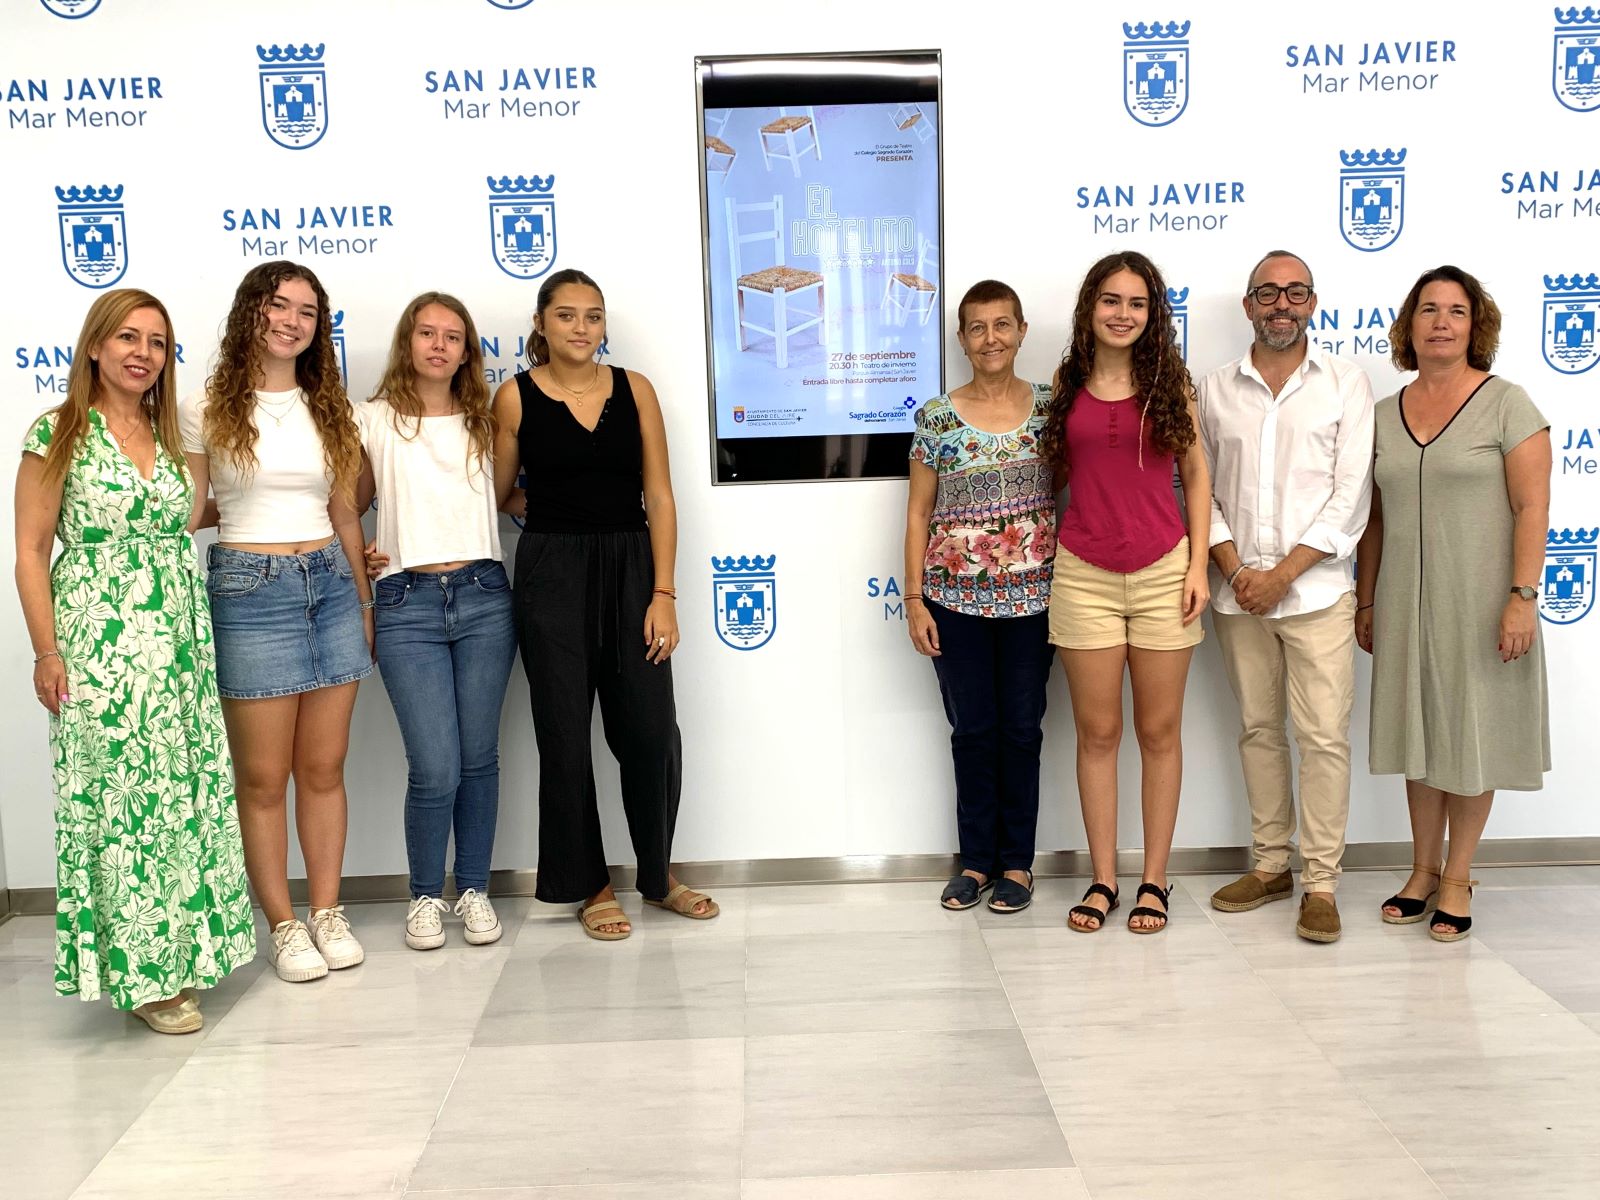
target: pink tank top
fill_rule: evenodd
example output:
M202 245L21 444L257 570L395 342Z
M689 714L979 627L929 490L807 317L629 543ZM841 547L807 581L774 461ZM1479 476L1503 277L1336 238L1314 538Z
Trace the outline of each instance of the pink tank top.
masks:
M1069 471L1069 504L1059 520L1059 543L1083 561L1109 571L1128 574L1149 566L1173 550L1186 534L1173 485L1175 457L1153 445L1148 418L1144 423L1142 456L1140 451L1141 403L1136 396L1113 402L1102 401L1083 389L1078 392L1065 423Z

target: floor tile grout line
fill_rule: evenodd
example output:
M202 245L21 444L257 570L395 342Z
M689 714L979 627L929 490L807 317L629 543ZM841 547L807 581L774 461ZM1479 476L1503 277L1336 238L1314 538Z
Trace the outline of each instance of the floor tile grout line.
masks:
M999 983L1012 1019L1012 1026L1021 1039L1040 1089L1046 1100L1074 1169L1078 1169L1078 1161L1064 1122L1049 1089L1045 1086L1039 1063L1018 1015L1003 973L994 959L993 949L984 933L986 928L973 916L973 923L977 928L993 971ZM1080 1169L1079 1177L1082 1182L1082 1174Z

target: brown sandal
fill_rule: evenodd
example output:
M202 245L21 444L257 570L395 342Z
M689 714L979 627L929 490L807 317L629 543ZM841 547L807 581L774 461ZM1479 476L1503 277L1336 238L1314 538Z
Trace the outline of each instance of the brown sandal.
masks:
M588 936L597 940L608 941L624 940L631 935L631 922L624 912L620 904L615 900L606 900L580 909L577 914ZM602 926L629 923L629 929L622 931L606 931ZM603 915L612 912L616 915Z
M716 902L703 894L692 890L680 883L661 899L644 899L645 904L664 909L695 920L707 920L719 916L720 909ZM694 912L694 906L703 901L707 904L704 912Z

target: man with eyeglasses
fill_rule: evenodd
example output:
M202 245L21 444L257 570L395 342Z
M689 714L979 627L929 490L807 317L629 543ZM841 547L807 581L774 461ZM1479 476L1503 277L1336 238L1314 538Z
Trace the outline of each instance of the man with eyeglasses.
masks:
M1208 374L1197 387L1201 442L1214 479L1210 555L1220 578L1213 583L1214 627L1242 719L1240 755L1251 812L1253 869L1212 895L1213 908L1232 913L1293 896L1290 856L1297 824L1285 717L1292 719L1300 758L1300 848L1303 866L1296 933L1313 942L1337 941L1341 925L1335 899L1345 842L1350 782L1349 726L1354 697L1353 553L1367 522L1372 488L1373 394L1365 373L1352 362L1327 353L1305 335L1317 302L1310 269L1298 256L1278 249L1265 256L1252 270L1242 304L1254 330L1254 343L1242 357Z

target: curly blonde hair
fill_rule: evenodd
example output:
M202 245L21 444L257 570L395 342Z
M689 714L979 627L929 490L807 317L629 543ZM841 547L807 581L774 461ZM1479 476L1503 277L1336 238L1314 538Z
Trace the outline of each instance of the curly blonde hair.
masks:
M267 307L279 287L286 281L302 280L314 291L318 306L317 329L310 345L296 358L295 380L303 392L323 449L324 462L338 494L352 502L361 464L361 440L341 377L332 335L332 320L326 291L310 268L281 260L264 263L249 271L239 285L227 317L214 368L206 383L207 404L202 433L209 452L222 455L243 473L257 466L255 448L259 433L254 418L255 392L262 377L262 345L268 322Z

